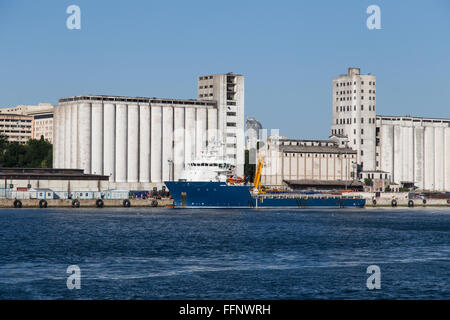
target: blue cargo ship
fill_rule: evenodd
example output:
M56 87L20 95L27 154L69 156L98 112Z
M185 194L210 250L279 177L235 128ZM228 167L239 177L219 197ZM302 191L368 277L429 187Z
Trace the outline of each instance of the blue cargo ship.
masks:
M365 199L358 196L347 196L335 193L319 192L285 192L265 191L261 186L261 174L263 163L262 157L258 161L254 182L251 186L242 178L231 178L234 167L222 157L217 156L217 150L211 146L207 153L200 158L188 163L179 181L164 181L174 201L174 206L182 208L278 208L282 207L291 208L334 208L365 207Z
M334 208L365 207L365 199L359 197L355 197L322 193L311 194L301 193L276 193L254 194L252 192L253 186L245 185L230 185L225 182L166 181L165 183L169 190L173 198L175 207L186 208L224 208L278 208L282 207L291 208L307 208L311 207L320 208Z

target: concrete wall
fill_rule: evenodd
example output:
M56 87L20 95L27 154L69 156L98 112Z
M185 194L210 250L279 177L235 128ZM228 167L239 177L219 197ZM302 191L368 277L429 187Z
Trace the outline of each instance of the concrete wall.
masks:
M179 178L186 162L197 156L201 150L205 149L208 137L217 137L218 112L215 106L155 103L109 102L110 101L90 101L64 102L55 107L55 121L54 168L75 168L82 169L87 173L109 175L112 188L119 188L148 190L155 186L159 187L166 180Z
M216 126L218 130L217 133L218 139L224 143L225 147L225 154L229 156L230 162L236 165L236 174L241 177L244 172L244 162L245 154L244 150L245 140L244 132L245 128L244 109L244 101L245 95L244 76L235 74L215 74L217 75L200 76L198 82L199 92L198 90L199 100L213 100L217 101L217 115L212 116L217 117ZM234 89L233 99L227 99L227 88L230 83ZM227 76L234 80L228 84L227 80ZM227 123L235 123L237 126L228 126ZM200 114L200 117L204 116Z
M8 179L7 182L8 188L11 183L15 191L18 188L27 188L29 183L33 189L50 189L54 191L98 191L105 190L109 189L109 182L100 180L34 180L24 180ZM4 188L4 183L5 182L1 183L1 188Z
M276 143L269 141L263 148L259 150L259 154L264 155L264 163L261 180L262 184L268 186L280 186L284 184L282 180L335 180L348 181L352 180L351 173L353 170L352 162L357 162L357 154L352 154L324 153L302 152L297 153L291 152L281 152Z
M450 139L450 120L436 120L425 121L419 118L397 118L393 117L388 119L379 116L377 120L377 126L380 131L380 147L378 148L379 156L380 169L392 174L392 181L399 184L402 182L413 182L420 189L434 191L450 191L450 185L449 171L450 165L450 147L448 147Z
M358 151L358 163L363 165L363 170L368 171L374 171L376 166L375 152L376 94L376 76L372 75L361 75L358 68L350 68L348 73L332 79L332 92L333 96L332 105L332 115L331 134L339 134L346 135L349 140L349 146Z

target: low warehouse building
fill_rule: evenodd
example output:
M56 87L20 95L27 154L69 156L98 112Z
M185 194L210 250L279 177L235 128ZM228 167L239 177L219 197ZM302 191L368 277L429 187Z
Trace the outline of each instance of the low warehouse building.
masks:
M71 192L80 191L99 191L109 189L109 177L104 175L84 174L82 169L53 169L31 168L0 168L0 197L4 197L10 191L27 191L31 189L39 190L48 189L55 191Z
M296 140L283 138L284 137L269 137L264 147L259 150L259 154L264 156L264 163L262 171L261 183L266 186L271 187L284 187L287 185L293 186L294 184L300 188L314 188L341 189L355 187L357 184L355 180L356 176L357 151L348 148L346 141L336 140Z

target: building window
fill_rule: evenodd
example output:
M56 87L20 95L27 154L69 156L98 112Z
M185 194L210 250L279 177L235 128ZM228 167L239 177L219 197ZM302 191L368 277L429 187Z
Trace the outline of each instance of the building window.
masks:
M364 109L364 107L365 106L361 105L361 111L365 110Z
M361 122L363 125L364 122L364 118L361 118Z
M364 134L364 129L361 129L361 134Z
M364 140L362 138L361 141L361 145L362 145Z

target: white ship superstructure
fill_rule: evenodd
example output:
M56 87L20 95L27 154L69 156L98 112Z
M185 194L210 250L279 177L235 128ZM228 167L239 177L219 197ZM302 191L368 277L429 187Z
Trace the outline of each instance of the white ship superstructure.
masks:
M228 177L232 176L235 166L222 154L223 146L217 143L213 143L208 145L207 149L201 151L199 156L190 162L186 164L186 168L182 171L179 181L202 181L209 182L213 181L218 182L226 182Z

